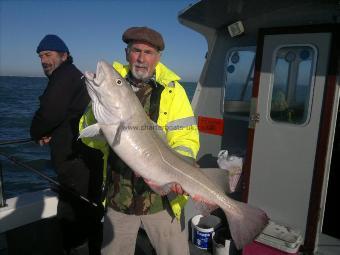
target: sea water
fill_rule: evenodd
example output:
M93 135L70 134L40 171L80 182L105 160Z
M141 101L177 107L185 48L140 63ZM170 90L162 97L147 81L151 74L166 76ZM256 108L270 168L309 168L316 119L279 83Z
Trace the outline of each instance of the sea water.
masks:
M43 93L48 81L46 77L16 77L0 76L0 142L30 138L29 131L31 121L34 113L39 107L39 96ZM14 164L0 155L0 162L3 168L4 188L5 198L10 198L22 193L44 189L50 187L50 183L35 173L20 166ZM0 152L5 153L53 178L57 177L49 161L49 146L40 146L33 142L9 145L0 145ZM187 93L190 100L192 99L197 84L193 82L181 82Z

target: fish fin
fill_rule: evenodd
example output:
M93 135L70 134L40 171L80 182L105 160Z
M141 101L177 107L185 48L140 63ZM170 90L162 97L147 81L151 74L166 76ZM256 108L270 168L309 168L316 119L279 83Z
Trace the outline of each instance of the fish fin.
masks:
M83 138L90 137L94 139L101 140L105 141L105 139L101 131L100 127L98 123L91 125L83 129L80 133L78 139L81 138Z
M123 130L123 126L121 122L116 122L118 123L112 123L108 125L101 125L101 128L104 134L106 134L106 137L112 137L112 140L108 141L108 142L111 146L115 146L120 143L120 139L122 130ZM108 135L109 134L111 135Z
M253 241L262 231L268 223L268 217L264 211L260 209L245 203L234 201L235 203L227 205L230 208L222 208L227 217L228 222L232 238L235 244L237 249L242 249L246 245ZM231 210L230 206L233 207Z
M172 183L169 183L164 185L160 185L157 183L149 179L144 178L145 183L147 183L147 184L153 191L162 196L166 195L171 192L171 189Z
M114 146L120 143L120 141L121 133L123 129L123 124L122 126L120 122L119 124L115 125L110 125L114 127L113 132L114 137L113 141L111 141L112 146Z

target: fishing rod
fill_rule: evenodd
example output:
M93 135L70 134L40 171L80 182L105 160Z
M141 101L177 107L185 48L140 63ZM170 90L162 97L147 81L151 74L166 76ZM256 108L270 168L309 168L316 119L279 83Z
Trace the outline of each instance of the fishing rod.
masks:
M33 139L31 138L26 138L22 139L10 140L4 141L0 141L0 146L3 145L18 144L23 143L27 143L33 141Z
M43 178L47 180L55 185L59 188L65 191L70 193L74 196L80 199L97 208L98 206L98 204L94 202L90 201L90 200L64 185L63 185L40 171L32 167L27 164L22 162L16 158L0 151L0 155L6 158L13 163L20 166L25 168L37 174Z

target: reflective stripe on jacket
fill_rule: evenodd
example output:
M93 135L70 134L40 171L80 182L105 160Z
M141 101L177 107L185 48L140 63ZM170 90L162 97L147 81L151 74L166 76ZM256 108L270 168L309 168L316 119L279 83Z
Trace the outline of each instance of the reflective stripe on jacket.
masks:
M159 107L157 123L163 130L165 132L169 146L182 155L191 158L196 159L199 148L199 136L195 118L191 106L190 102L183 87L178 83L179 77L169 69L161 63L158 63L156 67L156 82L164 87L160 95ZM182 209L188 200L188 196L176 196L175 199L171 199L170 202L173 212L177 219L179 219L181 214ZM107 145L100 141L89 138L85 138L81 141L91 147L99 149L104 153L104 158L108 158L108 149L106 149ZM80 131L88 125L95 123L91 107L90 106L81 119ZM114 62L113 67L125 78L129 71L129 66Z
M103 174L103 184L106 184L108 158L109 156L109 145L105 142L107 141L97 140L98 139L83 137L85 138L81 138L82 142L86 145L92 148L99 150L103 153L103 170L102 168ZM95 123L96 123L93 112L92 111L92 104L90 103L82 116L79 122L79 132L83 130L85 128ZM105 199L103 203L105 207Z

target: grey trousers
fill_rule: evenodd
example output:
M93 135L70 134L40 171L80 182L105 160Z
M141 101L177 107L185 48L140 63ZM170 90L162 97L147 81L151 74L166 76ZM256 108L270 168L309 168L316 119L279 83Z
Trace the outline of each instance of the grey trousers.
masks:
M102 249L102 255L134 255L137 235L140 226L142 225L150 240L150 241L157 253L157 255L189 255L189 249L187 237L184 231L181 231L181 224L165 210L154 214L140 216L123 214L112 209L109 207L104 220L104 233Z

